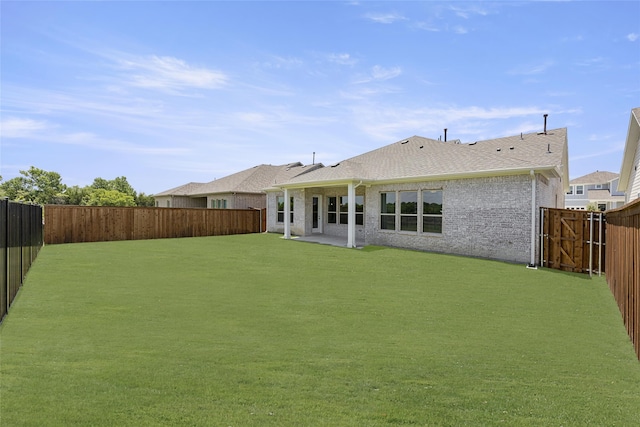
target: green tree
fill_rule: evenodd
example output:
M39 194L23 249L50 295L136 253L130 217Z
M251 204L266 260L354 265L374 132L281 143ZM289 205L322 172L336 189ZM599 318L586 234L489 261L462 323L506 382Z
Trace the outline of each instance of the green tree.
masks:
M147 195L144 193L139 193L136 197L136 202L137 206L154 207L155 205L155 198L151 195Z
M135 198L136 196L136 192L133 188L128 182L126 177L122 176L116 178L112 180L107 180L99 177L94 179L94 183L90 186L95 189L115 190L120 192L131 196Z
M81 187L77 186L68 187L65 192L66 199L67 205L81 205L84 198L88 196L94 189L89 186Z
M109 190L101 188L94 189L84 197L81 203L82 205L93 206L137 206L134 197L116 190Z
M64 191L66 190L66 186L62 182L60 174L56 172L50 172L31 166L28 171L20 171L22 176L14 178L0 184L3 192L6 196L13 200L20 200L40 204L59 204L64 203L65 199Z

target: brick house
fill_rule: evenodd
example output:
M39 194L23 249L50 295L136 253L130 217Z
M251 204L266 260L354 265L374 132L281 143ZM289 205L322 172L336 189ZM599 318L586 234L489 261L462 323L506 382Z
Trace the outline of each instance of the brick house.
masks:
M207 183L200 183L192 182L154 195L156 207L197 208L236 209L259 208L266 208L266 195L264 188L287 180L294 176L302 174L322 166L321 164L305 166L300 162L281 165L270 165L262 164Z
M568 187L568 148L566 127L553 130L462 144L458 141L442 141L414 136L326 167L318 168L267 189L267 231L281 233L287 238L320 234L344 238L345 246L379 245L535 264L538 257L539 207L563 208Z

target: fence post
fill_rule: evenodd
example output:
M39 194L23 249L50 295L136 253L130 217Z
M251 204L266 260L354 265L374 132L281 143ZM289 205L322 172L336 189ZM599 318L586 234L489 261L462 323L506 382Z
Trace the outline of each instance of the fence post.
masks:
M4 249L4 266L2 274L3 278L2 288L1 290L3 298L0 319L8 312L9 304L9 250L8 246L9 240L9 207L9 200L6 196L2 202L3 218L4 223L0 225L3 229L3 240L2 244Z

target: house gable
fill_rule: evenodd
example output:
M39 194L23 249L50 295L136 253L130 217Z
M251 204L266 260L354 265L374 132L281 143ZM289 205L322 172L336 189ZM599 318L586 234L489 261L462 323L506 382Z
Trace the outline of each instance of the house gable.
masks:
M634 108L631 112L630 120L621 168L619 185L618 186L619 190L625 192L625 199L627 203L640 197L640 107Z

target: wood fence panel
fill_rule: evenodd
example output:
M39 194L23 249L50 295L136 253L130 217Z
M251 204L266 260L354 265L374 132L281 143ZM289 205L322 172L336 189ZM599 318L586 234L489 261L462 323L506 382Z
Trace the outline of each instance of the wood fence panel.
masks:
M604 272L604 262L603 249L605 234L600 232L600 227L604 228L604 221L600 224L601 214L582 211L545 208L541 210L543 217L542 231L543 235L542 244L542 266L566 271L583 273L596 271Z
M614 210L607 211L607 236L606 257L609 264L606 275L607 282L620 310L626 329L633 343L636 354L640 360L640 199Z
M260 232L260 211L247 209L161 208L129 207L101 207L81 206L47 205L45 209L45 244L85 242L190 237L253 233Z

